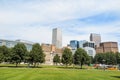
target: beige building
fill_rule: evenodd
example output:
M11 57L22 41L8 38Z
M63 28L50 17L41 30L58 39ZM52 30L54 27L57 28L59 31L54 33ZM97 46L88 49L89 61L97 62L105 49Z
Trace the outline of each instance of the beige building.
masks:
M100 43L100 47L97 47L96 49L96 53L100 53L109 52L114 52L114 53L118 52L118 43L116 42L102 42L104 43Z
M52 65L53 65L53 58L57 53L61 58L62 54L62 49L57 48L53 45L49 44L43 44L41 45L44 52L46 56L45 57L45 64Z

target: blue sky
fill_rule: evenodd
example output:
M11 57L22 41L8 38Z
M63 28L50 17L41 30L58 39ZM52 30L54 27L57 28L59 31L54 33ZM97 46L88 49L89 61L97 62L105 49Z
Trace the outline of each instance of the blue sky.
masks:
M3 39L8 39L12 40L21 39L42 43L51 43L52 37L52 29L56 27L58 27L62 29L63 35L63 46L64 46L69 43L69 41L74 39L79 40L89 40L89 37L90 33L96 33L101 34L102 39L103 43L105 41L116 41L120 43L120 0L0 0L0 38Z

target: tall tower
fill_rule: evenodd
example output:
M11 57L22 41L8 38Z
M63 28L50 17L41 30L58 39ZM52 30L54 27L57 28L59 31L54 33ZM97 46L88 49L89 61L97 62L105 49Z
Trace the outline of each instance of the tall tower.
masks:
M62 30L59 28L54 28L52 32L52 44L56 46L58 48L62 48Z
M100 34L91 33L90 36L90 41L94 41L95 42L95 46L98 47L99 47L101 42L101 38Z

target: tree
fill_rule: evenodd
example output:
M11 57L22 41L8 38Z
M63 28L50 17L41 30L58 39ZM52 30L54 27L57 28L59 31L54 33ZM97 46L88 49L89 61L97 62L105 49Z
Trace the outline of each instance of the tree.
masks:
M120 64L120 53L118 51L116 54L116 60L117 62L115 63Z
M9 48L8 48L5 46L1 46L0 49L0 54L1 58L0 56L0 61L4 62L8 62L10 58L10 53L9 55L10 51Z
M12 56L11 60L12 59L11 61L14 63L16 63L16 68L17 66L20 62L24 61L24 58L27 51L26 47L23 43L19 43L13 47L11 56Z
M118 64L116 62L116 58L115 54L111 52L108 52L103 55L107 56L105 58L105 63L109 65L113 65Z
M74 58L74 64L79 65L81 66L81 70L82 69L82 65L86 63L88 60L89 62L89 57L87 53L84 49L80 48L79 48L75 51Z
M95 55L94 60L95 63L104 64L112 65L116 64L117 60L116 62L116 57L114 53L110 52L105 52L107 53L100 53ZM106 61L103 61L104 60Z
M93 57L91 56L89 56L87 62L86 62L88 65L93 64Z
M62 55L62 63L66 65L67 68L67 65L71 65L72 63L72 53L70 49L66 48L65 48Z
M0 46L0 63L4 61L4 57L2 49L2 46Z
M96 63L103 64L103 60L107 60L105 58L105 53L99 53L95 55L94 59L94 63Z
M36 44L34 44L30 53L31 60L34 64L34 67L36 67L36 63L39 63L37 64L42 63L45 61L45 56L41 47L37 42Z
M53 59L53 62L57 65L59 62L60 64L60 56L57 54L56 54Z

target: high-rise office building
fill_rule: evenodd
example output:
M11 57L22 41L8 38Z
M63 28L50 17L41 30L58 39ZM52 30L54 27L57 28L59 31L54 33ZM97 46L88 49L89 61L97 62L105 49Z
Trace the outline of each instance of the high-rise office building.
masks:
M90 36L90 41L94 41L95 42L95 46L98 47L99 47L101 42L101 38L100 34L91 33Z
M70 48L71 46L72 50L77 50L75 49L79 48L79 41L75 40L71 40L70 43Z
M62 30L59 28L54 28L52 32L52 44L56 46L58 48L62 48Z

